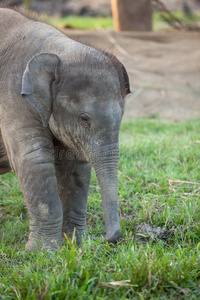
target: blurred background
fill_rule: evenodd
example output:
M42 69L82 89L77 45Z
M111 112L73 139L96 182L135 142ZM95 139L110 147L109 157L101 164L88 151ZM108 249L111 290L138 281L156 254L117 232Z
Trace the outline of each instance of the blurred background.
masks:
M124 119L129 119L141 117L159 118L172 121L194 118L200 116L200 0L84 0L9 0L0 1L11 7L16 6L39 13L33 18L49 23L77 40L92 46L111 51L120 59L127 69L130 78L132 93L127 98Z

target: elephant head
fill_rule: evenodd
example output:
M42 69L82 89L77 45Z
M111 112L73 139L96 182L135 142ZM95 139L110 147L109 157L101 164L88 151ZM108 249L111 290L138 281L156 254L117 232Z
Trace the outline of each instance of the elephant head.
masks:
M41 53L34 56L29 62L24 72L21 92L25 97L29 104L33 106L39 114L44 126L49 127L55 137L70 148L79 153L83 159L89 162L95 169L100 186L103 203L103 208L106 227L106 238L108 242L115 242L120 236L120 226L118 214L118 188L117 179L118 157L119 153L118 144L119 131L124 108L124 98L130 92L128 75L124 67L114 55L89 48L86 52L80 52L69 59L62 55L46 53Z

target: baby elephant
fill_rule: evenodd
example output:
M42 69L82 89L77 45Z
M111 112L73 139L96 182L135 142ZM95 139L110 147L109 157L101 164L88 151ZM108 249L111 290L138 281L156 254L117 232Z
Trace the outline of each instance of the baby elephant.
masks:
M106 241L115 243L119 238L121 230L118 213L118 188L117 179L118 157L118 138L121 121L124 109L124 98L130 92L128 76L124 66L110 53L105 53L72 40L51 26L28 19L17 12L4 8L0 8L0 157L0 175L12 170L17 174L23 192L30 220L30 232L26 250L31 250L44 245L49 249L54 249L61 244L62 233L66 233L71 238L75 231L77 244L81 244L82 237L86 235L87 200L91 170L91 166L95 169L102 194L104 216L106 228Z

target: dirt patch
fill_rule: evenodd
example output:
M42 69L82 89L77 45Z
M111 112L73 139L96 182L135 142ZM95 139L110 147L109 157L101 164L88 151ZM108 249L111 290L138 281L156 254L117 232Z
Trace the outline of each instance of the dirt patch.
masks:
M173 226L169 231L165 226L163 227L157 227L151 224L143 223L137 227L135 235L135 239L139 242L143 244L149 243L150 241L155 242L159 241L160 240L166 242L172 238L176 230Z
M131 86L133 93L127 97L124 119L130 119L138 117L153 116L159 115L163 119L168 119L172 121L200 117L200 32L179 32L173 31L144 33L128 32L118 34L110 31L85 31L67 30L64 32L79 41L89 45L109 50L115 53L125 66L129 74Z

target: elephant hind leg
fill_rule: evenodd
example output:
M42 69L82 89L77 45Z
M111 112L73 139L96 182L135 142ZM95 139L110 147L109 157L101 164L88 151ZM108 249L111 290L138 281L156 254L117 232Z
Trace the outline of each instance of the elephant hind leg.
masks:
M1 152L0 155L0 175L5 174L11 171L11 168L7 157L5 156L1 156Z
M7 173L10 171L11 171L11 167L7 156L6 151L3 140L1 133L1 129L0 132L0 175Z
M10 171L11 171L11 167L7 156L5 148L1 139L1 133L0 135L0 175L7 173Z

